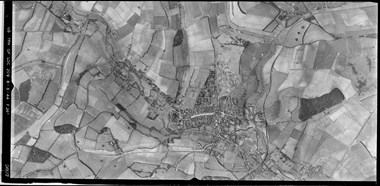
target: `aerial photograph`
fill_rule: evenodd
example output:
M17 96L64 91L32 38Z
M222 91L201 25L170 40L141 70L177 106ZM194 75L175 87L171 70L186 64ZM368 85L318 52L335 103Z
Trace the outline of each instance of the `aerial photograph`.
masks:
M14 87L11 92L10 178L25 179L175 180L300 181L377 181L377 94L378 4L374 2L312 2L186 1L14 1L12 21L12 82Z

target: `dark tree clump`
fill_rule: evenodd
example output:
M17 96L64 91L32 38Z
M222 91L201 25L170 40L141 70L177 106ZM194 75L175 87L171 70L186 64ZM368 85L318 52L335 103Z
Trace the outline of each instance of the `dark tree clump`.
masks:
M76 131L79 129L74 126L70 124L63 124L65 125L55 126L54 125L54 129L57 133L62 134L67 134L74 133L78 132Z
M307 120L313 116L322 112L326 109L327 109L336 105L342 102L345 98L341 91L337 88L334 88L330 93L323 95L320 97L315 98L311 99L307 99L301 98L301 103L299 115L299 119L302 121L306 121Z
M176 34L175 35L173 43L173 47L174 47L178 46L182 44L183 38L184 37L183 34L182 30L178 30Z

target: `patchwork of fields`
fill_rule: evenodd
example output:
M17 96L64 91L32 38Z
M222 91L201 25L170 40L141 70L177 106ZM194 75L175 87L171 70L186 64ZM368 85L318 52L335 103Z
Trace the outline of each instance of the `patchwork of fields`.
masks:
M11 151L10 178L99 179L208 180L368 181L376 181L377 141L377 3L354 2L218 2L134 1L15 1L13 12L13 70Z

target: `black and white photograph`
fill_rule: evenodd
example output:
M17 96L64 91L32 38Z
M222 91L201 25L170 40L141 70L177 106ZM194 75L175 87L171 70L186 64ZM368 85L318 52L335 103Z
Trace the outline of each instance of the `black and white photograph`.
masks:
M378 2L363 2L255 1L1 1L1 59L2 138L1 181L7 183L98 183L169 184L173 183L222 184L293 184L309 182L329 184L350 182L377 183L377 112Z

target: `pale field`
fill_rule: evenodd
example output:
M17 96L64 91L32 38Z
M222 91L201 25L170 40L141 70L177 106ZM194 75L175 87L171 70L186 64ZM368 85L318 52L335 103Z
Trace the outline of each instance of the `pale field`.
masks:
M139 171L148 172L152 172L159 166L157 165L147 164L136 162L134 162L132 166L130 167L132 170Z
M61 107L59 108L55 105L54 105L46 112L45 116L47 117L45 119L40 121L39 125L41 126L40 130L53 130L54 128L55 123L56 119L62 115L64 112L66 110ZM40 132L36 130L35 133L36 133ZM35 124L37 125L37 121ZM38 128L37 126L36 128Z
M364 104L364 105L370 112L374 112L375 110L376 108L377 110L377 95L373 95L371 96L370 96L360 101Z
M12 78L13 80L14 87L19 88L21 83L26 81L31 78L29 77L30 76L26 73L24 69L20 69L22 70L19 70L15 72L12 73L14 74Z
M108 100L112 100L121 89L114 81L115 80L115 76L112 74L106 78L101 80L95 81L94 82L92 85L93 85L97 88L101 90L105 94L108 99Z
M148 118L144 120L145 121L141 124L148 128L154 128L158 130L160 130L164 128L164 124L163 123L159 118L158 116L155 120L152 120Z
M56 140L53 145L48 151L56 157L63 159L67 157L71 154L75 152L76 152L73 135L69 134L60 134L60 135Z
M195 166L193 161L194 157L194 155L195 154L191 153L187 155L177 164L176 169L178 169L185 173L185 174L192 175L193 175L195 170L194 171L194 166Z
M199 3L195 3L186 2L182 3L182 5L184 8L184 22L187 28L188 27L194 23L201 17L202 13L199 6L201 4Z
M335 39L329 34L324 31L321 27L314 24L310 24L310 25L306 33L305 32L303 43L306 44L315 42L321 40L331 41Z
M110 56L111 51L109 50L108 49L105 42L104 43L105 37L99 32L95 32L90 38L90 40L89 40L92 44L94 48L96 48L100 55L104 56L105 58L109 58ZM112 41L110 44L114 44Z
M45 131L41 131L40 135L35 145L35 147L36 147L42 150L48 151L52 146L56 139L58 138L59 134L57 133L53 130L49 130Z
M143 122L148 114L150 112L148 111L149 105L145 99L141 96L136 101L126 108L127 112L140 123L144 123Z
M30 33L26 34L24 41L23 47L21 52L17 58L15 59L14 64L16 66L24 64L31 61L39 59L38 58L38 56L37 56L40 49L39 46L40 46L42 41L41 42L42 33L40 32L32 32L34 33Z
M123 146L123 151L125 152L135 150L141 148L152 148L158 145L159 144L157 140L154 138L146 136L137 131L133 131L131 135L129 141L128 139L128 143L124 148Z
M305 72L302 70L291 70L289 73L289 74L285 80L278 89L278 91L280 91L290 87L304 87L307 85L302 82L302 78Z
M356 145L355 144L355 148L349 150L346 155L345 158L337 168L332 176L333 180L352 180L352 181L365 179L368 177L376 174L376 169L375 165L376 160L367 155L368 156L363 156L366 152L365 147L363 147L360 143Z
M244 10L243 11L247 12L247 10L249 10L251 8L260 4L260 2L238 2L240 3L240 7Z
M354 120L358 122L360 126L363 126L371 114L370 111L365 108L364 105L357 101L355 101L349 100L344 106L351 114L353 116Z
M193 41L190 37L189 39L189 47L190 51L202 51L213 50L213 46L211 40L212 39L206 39L198 41Z
M340 107L339 109L334 112L333 112L327 116L332 120L333 121L334 121L339 118L341 114L346 113L348 110L344 107Z
M110 7L107 9L104 15L105 20L107 20L115 29L119 29L120 28L124 25L127 24L127 20L131 17L132 17L133 13L131 11L127 11L123 12L122 11L119 7L118 9L119 6L114 9ZM126 18L128 19L125 19Z
M174 142L169 144L169 148L167 148L171 151L186 151L191 152L196 149L196 142L193 141L189 139L175 139Z
M80 48L78 53L78 57L76 61L74 70L74 74L78 74L89 68L86 66L93 65L98 61L100 57L100 53L98 51L92 44L87 37L86 37L82 43L81 48Z
M155 176L156 177L160 179L180 180L187 180L192 178L194 177L185 174L180 171L176 171L175 168L171 167L166 171L162 169L158 169L157 171L158 172L154 174Z
M103 128L105 124L109 121L111 117L111 113L107 112L103 112L99 114L98 114L95 119L91 121L88 125L89 126L95 130L95 131L100 132Z
M376 114L378 113L373 113L369 118L366 124L363 128L357 139L357 140L362 142L367 148L369 152L373 157L377 157L377 116Z
M159 71L159 75L165 77L169 79L175 79L176 77L176 67L169 63L165 62L161 60L161 65Z
M129 165L126 159L125 160L125 156L121 156L119 157L114 159L108 164L102 168L99 172L97 176L100 178L105 179L115 179L119 177L128 167Z
M137 149L128 153L126 153L126 158L127 158L132 162L138 162L142 163L159 165L163 159L169 157L167 153L168 153L168 151L166 147L162 145L157 145L159 146L150 149L148 148L143 148Z
M152 59L153 62L154 64L155 63L157 62L159 58L161 58L164 51L164 49L162 49L153 45L150 45L150 46L147 52L144 56L144 57L149 54L150 55L153 57L153 61ZM151 64L152 62L150 62L146 63L147 65L150 66L150 65L147 64Z
M294 138L289 137L286 143L285 144L284 149L283 147L282 152L288 156L289 158L293 158L294 152L294 148L296 147L298 140L292 139Z
M195 177L199 179L200 179L204 176L216 176L227 177L233 180L236 179L234 175L229 171L228 171L218 163L217 162L215 158L211 158L205 163L196 163L195 170ZM212 167L210 167L211 165L212 163Z
M290 111L291 111L295 110L298 106L298 98L295 97L291 97L288 102L288 108L286 108Z
M89 88L89 101L88 106L90 106L94 108L99 112L107 111L112 113L117 114L115 110L116 106L110 102L106 96L98 89L90 85Z
M357 3L353 6L350 6L355 3L350 3L352 4L343 8L339 8L334 11L328 10L330 11L323 11L315 13L315 18L326 31L330 33L344 35L342 34L349 35L358 35L359 32L365 32L372 33L376 32L377 22L373 17L369 17L369 15L365 10L373 11L377 10L376 4L370 3Z
M24 27L24 30L27 31L38 31L39 28L43 19L42 19L46 11L47 11L45 7L39 4L37 4L35 8L35 10L32 18L28 21Z
M25 102L21 102L13 111L12 109L12 113L14 113L26 118L28 120L33 122L40 118L43 114L43 113L31 105Z
M151 3L144 1L146 2L142 1L124 1L123 3L125 4L122 6L127 7L129 7L127 8L133 11L133 12L140 16L141 12L141 9L138 7L142 7L140 6L144 5L144 8L146 4L150 4Z
M87 1L85 2L80 2L79 8L84 11L91 11L96 2L97 1Z
M13 40L12 41L12 63L13 63L15 58L18 56L21 51L23 46L22 46L25 34L27 33L23 32L20 32L14 31L16 32L13 32L12 36Z
M262 71L263 71L263 75L264 83L265 84L269 83L270 81L271 68L274 62L277 61L276 59L280 54L282 50L283 47L281 46L277 47L276 46L276 51L275 53L265 64Z
M135 173L129 168L125 170L118 178L119 179L144 179L142 178Z
M189 86L198 88L202 88L207 79L207 78L209 74L209 70L207 69L202 69L196 68L196 70L195 70L193 75L192 76L190 81Z
M165 49L166 39L165 31L163 30L157 30L153 35L153 39L151 43L151 45L155 46L163 50Z
M283 49L279 51L281 52L275 51L278 52L278 56L273 67L276 70L280 72L288 74L289 73L290 63L291 65L293 63L293 59L295 51L295 49L293 48L283 48ZM271 67L266 67L269 68Z
M213 49L213 47L210 38L210 31L208 19L202 19L196 23L193 24L187 28L185 30L188 41L188 44L190 51L196 51L209 50Z
M352 81L346 78L340 76L336 76L333 78L333 82L335 86L339 88L342 92L345 98L346 99L347 99L355 95L356 94L356 90L354 89L352 85Z
M66 179L75 177L71 174L71 173L67 166L66 167L65 163L60 164L57 168L58 168L59 175L60 173L61 178L66 178Z
M360 131L361 127L357 122L353 120L352 116L347 113L344 113L331 125L328 127L335 125L343 132L339 135L333 135L334 137L342 142L346 145L348 146L352 143L359 131Z
M75 104L71 104L67 110L60 116L57 119L55 123L55 126L58 126L66 124L70 124L76 127L78 127L83 114L83 110L78 109L76 105Z
M241 12L240 11L237 2L230 2L230 7L231 7L229 11L229 18L230 16L232 22L236 24L237 26L242 27L249 29L256 30L262 30L273 20L270 18L260 16L246 15Z
M78 107L78 109L85 109L87 104L87 89L86 89L81 86L79 86L78 89L76 96L75 103Z
M79 159L83 161L85 163L95 172L97 172L103 167L107 164L113 159L116 157L96 154L79 151L78 154Z
M194 66L203 69L209 69L212 64L214 64L215 60L214 51L212 48L211 50L193 51L190 52L189 56L189 60L190 66Z
M191 66L187 69L186 69L182 76L182 82L181 82L183 87L181 91L181 95L184 96L186 93L189 86L189 84L193 75L193 72L194 74L196 70L199 70L195 67Z
M55 166L51 161L47 160L43 163L38 163L30 162L26 162L22 169L21 168L20 176L22 176L22 177L28 174L29 173L33 172L37 170L46 170L53 169Z
M135 25L135 28L133 32L132 41L132 46L131 50L132 50L138 54L138 55L142 56L148 49L154 32L150 27L149 23L147 23L141 24L139 23Z
M131 134L133 129L129 126L125 120L120 118L118 121L115 117L111 117L111 119L107 122L108 123L104 126L110 128L112 134L114 138L118 139L118 140L127 142Z
M316 14L315 17L321 25L332 25L336 24L333 14L331 12L328 12L324 13Z
M272 74L272 82L271 89L267 97L267 102L266 100L265 107L267 108L272 105L275 101L279 99L279 95L278 95L281 89L280 88L285 82L289 75L280 72L274 71Z
M87 127L86 131L85 138L91 140L96 141L98 137L98 133L93 129L91 127Z
M194 162L197 163L202 163L207 161L209 157L209 155L204 152L194 152Z
M364 22L368 21L369 19L365 11L358 8L353 8L355 9L350 9L349 11L345 11L339 12L342 14L340 14L343 19L344 22L346 26L351 26L361 24Z
M118 40L117 41L118 46L124 55L127 56L129 53L130 46L132 42L132 38L133 32L124 37Z
M177 165L183 157L184 157L191 153L192 152L184 151L173 151L171 150L167 152L167 156L162 159L161 162L164 164L172 165L173 166L177 166Z
M15 26L14 26L16 30L22 30L24 27L25 23L27 23L33 15L33 10L29 9L22 9L18 11L17 11L14 16L14 22Z
M86 72L82 77L80 80L79 84L81 87L86 89L87 90L88 90L88 86L91 81L92 81L93 77L90 72Z
M313 98L321 96L330 92L332 88L333 81L335 76L330 75L330 70L316 70L318 71L314 71L314 72L312 80L308 86L304 89L303 96L305 98Z
M303 44L303 39L302 39L311 23L310 23L306 21L301 21L292 26L287 34L285 41L283 44L286 47L292 47Z
M131 95L129 91L126 91L126 89L122 89L117 95L115 98L115 100L117 100L123 107L127 107L131 105L136 99L137 98L135 98Z
M56 22L56 18L50 11L46 11L46 14L44 15L44 19L43 19L39 29L41 31L50 31L53 26Z
M64 163L68 169L72 174L74 177L79 178L92 178L94 177L90 169L89 169L79 161L78 156L74 154L75 155L72 155L64 161ZM79 174L79 175L74 174L76 173Z

